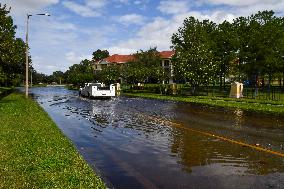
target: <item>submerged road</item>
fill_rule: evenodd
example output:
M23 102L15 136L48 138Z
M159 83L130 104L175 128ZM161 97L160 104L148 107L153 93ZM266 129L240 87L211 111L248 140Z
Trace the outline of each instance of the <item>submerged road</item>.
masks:
M233 110L219 109L203 106L198 106L182 103L136 98L120 97L109 100L91 100L78 97L77 92L68 90L62 87L32 88L33 96L48 113L62 131L73 143L88 163L100 174L110 187L119 188L231 188L284 188L284 118L247 113L237 109Z

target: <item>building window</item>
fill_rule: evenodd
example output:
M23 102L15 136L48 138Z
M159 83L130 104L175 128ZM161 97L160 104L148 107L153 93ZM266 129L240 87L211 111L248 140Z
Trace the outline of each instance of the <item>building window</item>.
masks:
M168 60L164 60L164 67L169 67L170 61Z
M165 67L164 70L165 75L170 76L170 68L169 67Z

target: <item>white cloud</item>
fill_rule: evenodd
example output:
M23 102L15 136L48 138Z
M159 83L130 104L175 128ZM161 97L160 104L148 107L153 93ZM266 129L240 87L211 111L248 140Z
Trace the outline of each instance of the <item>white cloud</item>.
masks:
M107 1L105 0L86 0L86 5L96 9L101 8L107 5Z
M103 49L107 49L111 55L113 54L117 54L126 55L135 53L137 50L138 49L124 48L120 46L111 46L113 47L105 48Z
M254 5L241 7L239 9L238 16L246 16L248 15L257 13L259 11L269 10L273 10L275 12L279 14L284 15L284 0L280 0L275 3L272 2L273 0L270 2L272 3L265 3L265 2L253 4Z
M238 16L246 16L257 13L258 11L271 10L281 15L284 15L284 0L201 0L199 1L203 6L207 4L208 6L208 4L221 5L219 6L226 5L230 7L225 9L223 10L226 11Z
M143 11L144 11L148 8L148 4L150 0L142 0L144 1L138 0L136 0L132 3L138 7L136 8L138 8Z
M210 19L211 20L215 21L216 23L220 23L225 21L225 20L229 22L233 22L233 20L237 17L233 14L221 11L217 11L213 13Z
M65 58L71 65L80 63L82 60L86 59L90 59L93 57L90 55L86 55L78 54L72 51L65 53Z
M190 2L186 1L180 1L172 0L168 0L166 1L161 1L158 7L158 10L162 12L162 13L169 14L175 14L184 13L188 11L188 3Z
M196 11L192 11L182 14L178 14L173 16L174 23L179 23L180 27L181 26L185 18L192 16L197 19L201 21L204 20L208 20L212 21L216 23L220 23L226 20L230 22L232 22L234 18L236 18L237 17L233 14L222 11L217 11L211 12L207 14L203 14L203 13Z
M128 15L124 15L118 18L118 21L122 23L123 24L127 25L134 24L140 25L144 23L145 19L142 15L134 14L126 14Z
M118 2L124 4L128 4L129 2L129 0L115 0Z
M171 45L171 40L172 34L178 31L178 28L182 26L185 18L192 16L200 20L208 19L216 23L220 23L226 20L231 22L236 18L240 16L246 16L255 13L259 10L272 10L284 13L284 0L277 0L265 1L258 0L252 1L248 0L247 2L239 1L211 0L203 0L204 2L211 3L211 6L213 1L217 4L226 4L232 7L225 9L217 8L202 12L203 11L196 11L190 10L186 1L176 1L170 0L168 1L161 1L158 7L159 10L164 13L170 14L172 15L170 19L168 19L161 17L157 17L152 21L142 26L137 33L135 37L127 40L122 40L115 45L108 48L112 53L118 53L122 52L127 53L133 53L140 49L144 50L152 47L157 46L159 50L168 50ZM238 6L233 6L236 4ZM236 3L240 2L240 4ZM174 3L179 2L176 4Z
M69 31L67 32L73 31L77 29L78 29L76 25L72 24L74 23L63 22L59 20L52 18L49 19L49 18L44 19L40 18L42 19L37 19L36 21L37 23L35 24L40 25L42 26L40 28L44 27L48 30L52 30Z
M101 13L95 10L94 10L88 6L87 5L83 5L69 1L64 1L62 4L67 8L77 14L83 17L97 17L101 16Z
M232 21L235 17L235 15L220 11L211 12L210 14L203 14L197 11L185 12L187 13L173 15L171 19L168 19L160 17L156 17L153 21L146 24L142 26L134 38L118 42L116 45L107 48L110 52L114 54L119 53L134 53L140 49L145 50L149 48L149 47L153 47L157 46L158 50L169 50L171 45L171 39L172 35L178 31L178 28L182 26L184 19L190 16L194 16L196 18L200 20L209 19L213 21L218 23L222 22L226 20Z
M10 7L11 7L11 11L12 15L16 16L18 16L16 17L25 15L28 13L32 13L39 10L43 9L43 8L48 6L57 4L60 1L58 0L1 0L1 4L5 4Z
M134 2L135 5L139 5L142 4L142 1L137 0L135 1Z
M272 4L276 4L282 1L283 0L208 0L208 2L215 4L221 4L235 6L247 6L259 4L267 4L271 5Z
M71 23L61 19L48 17L43 17L45 18L31 20L30 29L29 41L30 47L30 52L33 60L33 64L36 70L49 74L56 70L66 71L71 65L80 63L80 61L86 58L90 60L92 52L99 48L107 45L110 39L106 36L110 33L114 33L116 30L113 25L111 25L100 27L95 26L85 27L82 28L80 24Z
M177 26L175 26L171 25L171 22L162 18L156 18L154 21L149 23L142 27L135 37L131 39L125 40L127 41L122 41L114 46L108 48L109 51L113 53L119 53L123 52L124 54L131 53L135 53L137 50L142 49L144 50L150 48L148 47L153 47L157 46L160 49L164 50L169 49L170 43L170 38L174 30L173 28Z

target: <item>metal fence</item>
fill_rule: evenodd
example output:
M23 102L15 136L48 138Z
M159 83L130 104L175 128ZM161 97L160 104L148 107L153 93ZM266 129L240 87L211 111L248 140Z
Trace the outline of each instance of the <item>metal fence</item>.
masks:
M193 88L189 85L185 84L177 84L177 95L188 96L205 96L220 97L229 98L231 86L230 85L222 86L223 87L217 86L198 86L193 92ZM284 92L283 87L277 86L271 86L270 88L266 87L261 87L257 88L249 86L244 86L243 91L243 98L253 99L266 100L284 100ZM122 85L122 91L126 92L139 93L143 92L144 93L150 93L165 94L172 95L172 89L170 84L145 84L140 86L136 85Z

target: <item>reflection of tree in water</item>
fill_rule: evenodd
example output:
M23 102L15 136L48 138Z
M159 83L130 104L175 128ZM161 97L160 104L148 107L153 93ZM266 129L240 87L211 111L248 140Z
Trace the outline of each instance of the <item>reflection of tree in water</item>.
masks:
M96 124L100 126L107 126L115 120L115 114L116 116L115 108L117 104L117 101L113 100L96 100L98 101L94 101L92 105L92 111L90 116L91 116L90 118L94 124Z
M92 117L92 119L99 125L108 125L109 123L109 116L105 114L97 114Z
M239 168L240 172L235 174L244 174L265 175L271 173L284 172L284 164L283 159L279 156L274 155L238 145L230 143L217 139L212 138L191 132L178 129L180 131L173 135L173 140L171 146L171 151L173 154L177 154L178 158L179 158L178 163L184 165L184 170L188 172L192 172L192 167L199 166L203 166L213 164L220 164L224 167L228 166L231 167Z
M239 109L235 109L234 113L235 117L234 115L235 123L235 127L242 127L244 120L244 114L243 116L244 112L243 111Z

